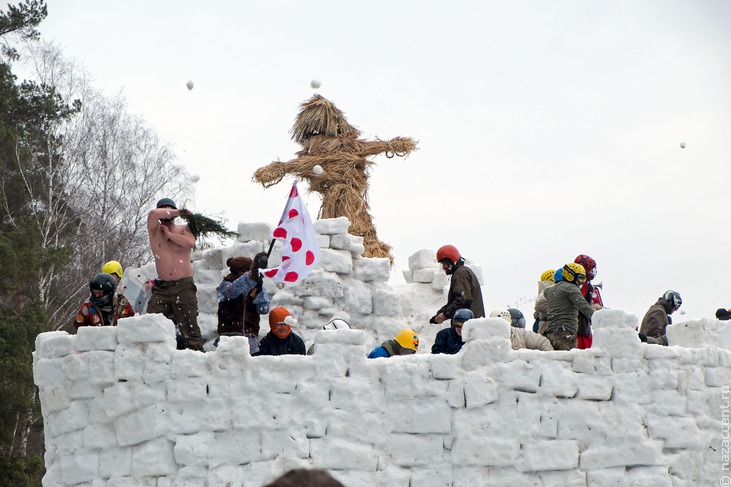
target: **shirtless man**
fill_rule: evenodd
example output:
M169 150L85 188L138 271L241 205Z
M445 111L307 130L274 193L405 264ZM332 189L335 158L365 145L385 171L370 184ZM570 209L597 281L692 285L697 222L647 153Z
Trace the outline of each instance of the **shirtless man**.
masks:
M164 198L157 202L156 208L150 211L147 222L148 233L158 276L152 289L152 294L147 307L147 313L161 313L177 325L187 348L203 352L201 333L197 321L198 310L197 301L197 289L194 283L190 254L195 246L195 238L186 225L175 225L174 220L180 213L172 199Z

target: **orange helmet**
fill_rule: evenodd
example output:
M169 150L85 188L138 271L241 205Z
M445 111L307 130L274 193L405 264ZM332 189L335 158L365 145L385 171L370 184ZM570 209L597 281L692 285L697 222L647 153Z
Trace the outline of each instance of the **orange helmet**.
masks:
M447 259L453 264L457 262L461 257L459 251L452 245L443 245L437 252L436 256L437 262L441 262L442 260Z

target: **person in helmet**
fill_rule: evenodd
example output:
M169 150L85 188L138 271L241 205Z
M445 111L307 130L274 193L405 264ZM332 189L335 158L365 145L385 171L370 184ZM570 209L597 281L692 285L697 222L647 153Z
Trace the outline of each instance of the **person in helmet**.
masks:
M682 303L682 299L677 291L668 290L660 297L656 303L649 308L641 323L639 333L641 340L648 343L667 346L668 344L666 333L667 326L672 323L671 315L681 307Z
M509 309L498 309L494 310L490 313L490 317L502 318L511 325L510 330L510 335L511 347L513 350L524 349L532 349L546 351L554 350L549 340L541 335L525 329L525 319L520 327L520 318L516 323L513 313L509 310L514 308ZM522 313L519 314L522 318Z
M579 313L585 316L590 323L594 310L581 294L580 287L586 280L586 273L583 267L579 264L572 262L563 266L561 272L563 280L553 286L546 289L544 293L546 297L548 308L547 322L544 335L548 339L555 350L569 350L578 347L577 333L578 329L578 317Z
M147 222L148 234L158 278L153 281L152 293L147 306L147 313L161 313L176 324L186 348L203 352L203 342L197 320L198 313L197 290L193 280L193 271L191 261L191 253L197 241L187 225L176 225L175 219L183 210L178 210L174 201L169 198L162 198L157 203L155 208L149 212Z
M343 329L351 329L351 326L344 320L339 318L335 318L323 326L323 330L328 331L338 330ZM315 343L312 343L307 350L307 355L312 355L315 351Z
M513 308L508 308L508 312L510 313L511 317L511 326L518 328L526 328L526 320L523 314L519 309Z
M399 331L394 339L383 342L382 345L371 351L367 358L372 359L374 358L389 357L396 355L408 355L416 353L419 343L419 339L416 333L411 329L406 328Z
M134 315L134 309L126 298L115 293L116 287L116 283L114 279L110 274L105 273L95 274L89 282L90 295L81 306L78 311L74 322L74 326L77 331L80 326L116 326L119 319Z
M462 337L462 328L465 322L474 318L474 313L469 309L463 308L456 311L450 322L451 327L440 330L437 334L431 350L431 354L455 354L459 352L464 344Z
M458 250L453 245L444 245L437 252L436 257L446 274L451 276L450 288L449 288L447 304L438 310L435 316L430 319L430 323L436 323L440 324L446 320L452 318L458 309L467 308L473 312L475 318L485 317L481 288L477 277L473 271L467 267Z
M105 263L102 267L101 272L109 274L114 278L116 284L118 285L123 276L123 270L121 264L117 261L113 260Z
M582 294L590 305L596 310L600 309L604 306L599 287L595 287L592 283L597 274L597 268L596 261L592 258L585 254L580 254L575 258L574 262L583 266L587 276L586 282L580 288ZM579 349L585 349L590 348L593 340L592 330L588 321L584 315L579 314L579 325L577 333L577 344Z
M559 272L550 268L542 273L538 285L538 294L534 306L534 315L535 321L533 327L533 331L542 335L545 331L545 327L547 323L548 307L547 301L545 295L545 289L560 281L556 281L555 277L561 274Z
M262 279L259 269L267 267L267 253L261 252L253 259L242 256L228 258L225 264L229 267L230 273L224 277L217 289L218 305L218 336L245 336L249 337L250 353L254 356L259 350L260 315L269 313L270 300L268 292L262 287Z

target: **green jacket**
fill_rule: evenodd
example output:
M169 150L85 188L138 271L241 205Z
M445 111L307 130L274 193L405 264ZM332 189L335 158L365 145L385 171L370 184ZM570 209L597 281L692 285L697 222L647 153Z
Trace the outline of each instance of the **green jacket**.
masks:
M440 309L436 314L443 313L448 318L452 318L458 309L467 308L473 312L475 318L485 317L485 313L480 285L477 277L473 271L467 267L460 260L452 274L448 296L448 303Z
M548 288L544 291L548 304L548 309L546 333L554 332L556 331L570 333L576 335L578 328L578 314L580 312L590 321L594 311L582 294L580 288L574 284L566 281L562 281L557 284Z

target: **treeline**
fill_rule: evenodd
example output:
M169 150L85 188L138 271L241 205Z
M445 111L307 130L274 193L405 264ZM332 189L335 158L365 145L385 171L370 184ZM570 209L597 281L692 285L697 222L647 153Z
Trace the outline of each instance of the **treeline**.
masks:
M88 293L88 281L107 260L118 260L125 266L146 264L150 259L146 230L146 215L155 199L167 195L185 203L190 196L189 174L175 162L173 151L138 117L127 112L123 97L107 97L93 89L83 68L64 58L58 48L42 40L39 26L48 13L44 0L28 0L8 5L0 14L0 371L0 477L4 486L39 485L43 470L43 423L32 377L32 355L36 335L45 331L68 329L76 310Z

